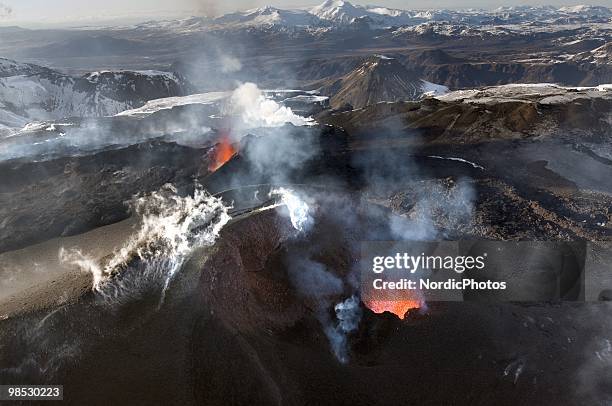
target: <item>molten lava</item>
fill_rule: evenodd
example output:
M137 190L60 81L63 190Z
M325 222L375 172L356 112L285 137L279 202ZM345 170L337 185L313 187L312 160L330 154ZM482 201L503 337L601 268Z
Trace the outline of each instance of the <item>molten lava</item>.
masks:
M233 157L237 152L237 150L232 143L228 134L224 134L220 139L215 147L213 152L213 156L208 169L213 172L217 170Z
M417 300L366 300L364 303L367 307L375 313L380 314L386 311L390 312L396 315L401 319L404 319L406 313L411 309L416 309L421 307L421 302Z

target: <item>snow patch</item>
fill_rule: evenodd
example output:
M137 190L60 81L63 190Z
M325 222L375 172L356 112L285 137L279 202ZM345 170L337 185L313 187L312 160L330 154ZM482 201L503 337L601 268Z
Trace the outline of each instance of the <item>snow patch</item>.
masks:
M428 158L456 161L466 163L477 169L484 170L486 169L482 166L470 161L457 157L444 157L435 155L428 156Z
M422 84L422 91L424 96L431 97L440 96L448 93L449 89L447 86L436 84L423 80L421 80Z
M156 99L150 101L140 108L123 111L115 115L118 116L127 116L142 117L147 116L162 110L167 110L181 106L197 104L208 105L217 103L231 96L231 92L210 92L208 93L195 94L187 96L181 96Z

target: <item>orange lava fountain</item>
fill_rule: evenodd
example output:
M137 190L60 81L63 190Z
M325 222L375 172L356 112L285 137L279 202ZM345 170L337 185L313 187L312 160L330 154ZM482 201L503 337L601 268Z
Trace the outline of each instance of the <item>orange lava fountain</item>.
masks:
M233 157L238 151L237 150L232 143L228 134L223 134L214 149L213 154L213 158L208 168L212 172L217 170Z
M404 319L406 313L411 309L417 309L421 307L422 303L417 300L365 300L364 303L366 307L367 307L375 313L380 314L386 311L390 312L396 315L401 319Z

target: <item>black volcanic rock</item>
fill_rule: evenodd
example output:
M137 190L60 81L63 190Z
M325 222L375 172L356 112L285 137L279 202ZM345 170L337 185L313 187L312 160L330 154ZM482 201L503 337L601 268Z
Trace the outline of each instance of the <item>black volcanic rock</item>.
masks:
M2 221L0 232L0 252L16 249L62 235L73 235L122 220L129 216L127 202L136 194L157 190L166 183L172 183L180 189L193 188L194 178L208 171L207 149L190 148L171 143L152 141L117 149L109 150L86 156L61 158L42 162L23 162L11 161L0 163L0 171L3 175L0 181L0 217Z
M247 135L240 142L239 153L222 167L202 180L203 185L213 194L239 185L278 184L294 183L299 184L319 184L355 186L360 182L360 174L351 164L351 157L348 150L349 137L343 129L333 126L295 127L287 125L278 129L271 129L263 136Z

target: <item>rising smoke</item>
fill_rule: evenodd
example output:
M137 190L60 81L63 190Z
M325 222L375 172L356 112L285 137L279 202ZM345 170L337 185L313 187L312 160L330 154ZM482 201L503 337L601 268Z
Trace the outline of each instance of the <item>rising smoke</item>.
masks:
M220 56L221 70L224 73L234 73L240 71L242 68L242 64L239 59L233 56L224 54Z
M345 282L340 278L327 269L326 265L309 258L299 258L292 263L289 269L289 273L292 283L300 294L313 301L315 306L315 315L321 324L324 332L329 341L332 352L342 364L349 362L348 335L357 329L361 315L361 309L359 305L359 301L356 296L352 296L345 300L338 302L334 305L334 301L345 292ZM333 305L334 315L330 315L330 309Z
M284 188L280 188L274 189L270 192L270 197L279 197L282 204L286 206L292 226L300 233L309 231L313 224L314 220L310 214L310 206L291 190Z
M149 195L136 197L132 203L132 212L141 221L138 230L120 250L102 267L92 260L76 251L60 251L60 259L75 265L92 274L94 288L104 299L114 303L136 298L153 290L160 290L162 304L169 285L195 248L213 245L223 227L230 219L227 206L219 199L212 196L200 188L196 188L193 196L179 196L177 190L170 184L160 190Z
M61 259L91 273L94 289L105 300L115 303L135 299L150 291L159 292L163 301L170 284L195 248L214 244L223 226L229 221L228 206L199 188L192 196L181 197L175 188L168 186L157 192L136 198L132 204L132 211L140 220L139 228L123 248L102 265L78 251L60 251ZM248 146L239 152L247 163L251 174L256 173L261 182L276 185L292 182L292 173L298 172L310 161L323 153L317 136L322 132L313 119L297 115L289 108L271 99L253 82L238 83L247 65L239 58L240 50L223 46L222 41L218 41L202 52L202 60L215 60L224 78L235 87L223 107L222 115L230 118L230 136L234 142L242 142L250 135ZM313 258L313 252L307 252L290 265L288 271L295 288L303 294L316 299L317 316L330 343L332 351L341 363L349 362L349 337L358 327L361 316L358 287L358 271L352 268L341 277ZM432 193L423 193L419 195L412 211L405 217L386 212L382 214L372 204L362 204L359 209L368 217L382 221L382 227L367 229L367 238L374 239L383 237L407 240L425 240L441 237L435 219L445 218L450 221L471 217L473 194L469 181L462 181L450 189L441 188ZM278 199L296 232L295 238L307 238L316 221L314 209L325 211L325 215L336 217L347 229L359 229L362 219L340 199L336 201L326 193L316 194L296 185L273 188L270 196ZM385 150L377 155L359 154L352 164L363 173L363 191L376 195L401 188L418 173L417 165L403 152ZM61 142L74 141L79 148L92 142L125 142L124 138L93 120L85 122L82 129L68 129ZM176 123L164 124L163 132L189 132L204 125L193 113L184 113L179 120L189 124L182 127ZM214 2L197 2L206 15L216 14ZM242 186L250 182L236 173L231 181L232 186ZM400 122L385 129L391 134L402 130ZM159 134L159 128L151 127L142 132ZM200 69L206 77L212 68ZM210 137L210 128L206 127L204 132ZM93 137L92 132L103 135ZM109 134L117 138L108 140Z
M357 330L361 319L362 311L357 296L354 295L344 301L337 303L334 307L337 323L333 326L328 326L325 331L329 339L334 353L340 362L345 363L349 361L348 350L347 335Z
M237 88L232 94L230 101L228 113L239 118L235 125L237 130L245 130L263 127L267 128L283 126L288 123L296 126L313 125L314 121L310 119L297 115L288 107L282 106L278 103L266 97L256 84L252 83L244 83Z

